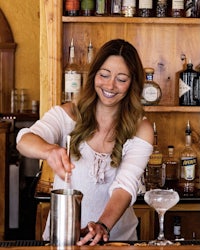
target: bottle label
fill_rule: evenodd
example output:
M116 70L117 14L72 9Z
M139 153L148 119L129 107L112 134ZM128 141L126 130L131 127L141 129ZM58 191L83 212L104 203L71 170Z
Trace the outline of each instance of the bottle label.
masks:
M162 154L157 153L159 154L154 154L154 153L150 156L149 160L149 164L161 165L162 163Z
M173 0L172 3L172 9L184 9L184 0Z
M136 0L124 0L123 3L123 7L129 7L127 6L132 7L136 7Z
M143 98L147 101L152 102L156 101L158 98L158 89L152 86L148 87L146 87L143 89L143 93L142 94Z
M121 12L121 1L119 0L114 0L113 3L113 8L112 13L115 14L120 14Z
M152 9L153 7L152 0L140 0L139 3L139 9Z
M192 89L191 88L188 84L187 84L180 78L179 79L179 98Z
M66 72L65 75L65 92L78 93L80 91L81 85L81 74L74 72Z
M185 157L181 158L181 178L182 178L188 181L191 181L195 179L195 167L197 163L197 158L194 157L190 158L183 158Z
M174 235L176 236L180 236L181 234L181 226L179 225L174 225Z

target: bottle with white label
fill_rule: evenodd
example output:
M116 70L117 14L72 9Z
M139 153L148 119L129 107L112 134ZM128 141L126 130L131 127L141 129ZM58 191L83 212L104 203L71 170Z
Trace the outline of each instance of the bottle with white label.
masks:
M191 61L190 59L187 65L187 69L181 72L179 76L179 105L184 106L197 106L199 102L198 98L199 94L198 93L194 93L199 89L198 86L198 81L196 81L196 80L198 76L198 72L193 69L193 65Z
M172 1L171 6L171 17L185 17L185 11L184 4L184 0L170 0Z
M155 2L152 0L138 0L137 5L137 16L140 17L151 17L155 16L154 14L154 10L155 10L153 3Z
M69 49L69 60L67 65L65 69L65 79L64 98L64 102L71 102L76 100L76 97L80 91L81 87L81 71L79 66L75 61L75 48L73 43L73 39L72 38L71 43Z
M154 69L152 68L145 68L146 80L145 80L142 94L141 103L144 105L157 105L159 102L161 98L162 94L160 86L153 80Z
M188 120L185 132L185 146L183 150L180 155L180 173L179 188L178 188L181 195L182 196L194 196L196 191L195 182L195 178L197 166L197 155L193 148L192 147L192 140L191 135L192 131L191 130L190 123Z
M131 17L136 16L136 0L123 0L122 3L122 13L124 17Z

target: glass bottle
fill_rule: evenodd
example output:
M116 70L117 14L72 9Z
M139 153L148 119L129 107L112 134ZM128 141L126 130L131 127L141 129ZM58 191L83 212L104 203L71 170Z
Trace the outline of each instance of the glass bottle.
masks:
M68 16L77 16L79 15L80 7L80 1L78 0L66 0L65 3L65 15Z
M185 0L185 8L184 6L185 10L185 16L188 17L196 17L195 4L195 0Z
M120 0L111 0L111 15L114 16L120 16L122 11L122 1Z
M153 80L154 69L152 68L146 68L144 69L146 76L146 80L145 80L142 94L141 103L144 105L157 105L159 102L161 98L162 94L160 86Z
M192 142L191 135L192 131L191 130L190 123L188 120L185 132L185 146L183 150L180 155L180 171L179 190L180 194L184 196L194 196L195 194L196 189L195 184L195 177L197 165L197 155L193 148L192 147Z
M184 4L184 0L172 0L171 9L171 16L174 17L184 17L185 15Z
M137 9L137 16L142 17L150 17L154 16L154 11L153 0L138 0Z
M96 0L96 8L95 15L98 16L107 16L111 15L111 0Z
M71 43L69 49L69 60L67 65L65 69L65 91L64 102L68 102L75 101L76 97L76 96L79 92L81 88L81 72L80 68L78 64L76 64L75 57L75 48L73 43L73 39L72 38Z
M156 17L167 17L168 15L168 7L167 0L157 0L156 3Z
M164 162L166 170L165 187L165 188L170 189L172 189L177 190L179 177L179 164L178 159L175 158L174 153L174 147L173 145L169 145L168 148L168 155L165 159L164 157Z
M83 87L84 87L87 80L87 77L89 68L94 56L94 52L92 43L91 40L87 48L87 58L86 62L83 66Z
M81 16L93 16L95 12L95 1L93 0L81 0Z
M163 155L158 145L158 137L157 130L155 122L153 123L154 135L153 151L149 158L149 159L146 170L146 177L145 175L146 183L146 189L148 190L152 189L159 188L163 187L165 182L165 166L163 163Z
M198 72L194 70L193 69L193 65L190 59L189 62L187 64L187 69L181 72L179 76L179 105L184 106L194 106L198 105L199 100L196 99L199 95L198 91L196 94L194 91L196 90L197 92L198 90L197 85L198 87L198 81L196 87L194 85L194 81L198 76Z
M125 17L131 17L136 16L136 0L123 0L122 7L122 15Z
M200 0L195 0L195 9L196 17L199 18L200 16Z
M174 216L174 223L173 228L174 240L178 241L179 240L181 239L182 241L183 239L181 235L181 217L179 216Z

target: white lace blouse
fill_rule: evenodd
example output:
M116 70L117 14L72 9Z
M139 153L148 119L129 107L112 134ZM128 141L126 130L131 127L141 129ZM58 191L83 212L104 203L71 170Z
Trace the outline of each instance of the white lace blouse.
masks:
M79 190L83 193L81 216L81 227L85 227L89 221L97 221L102 213L114 189L118 188L122 188L130 193L132 197L131 203L129 207L115 225L111 231L110 240L136 240L137 238L136 229L138 221L133 210L132 206L136 200L139 180L146 166L149 156L152 152L152 145L136 136L132 139L127 140L123 147L122 156L122 162L118 168L114 168L110 166L110 155L108 154L96 152L84 141L80 146L80 151L82 156L78 162L71 159L75 166L71 175L72 188ZM37 121L32 127L20 130L17 137L17 143L23 134L30 132L37 134L50 143L55 143L65 147L67 139L67 135L73 130L75 123L60 106L55 106L46 113L41 120ZM53 189L61 189L65 187L63 182L57 175L55 177ZM44 240L49 240L49 217L43 236Z

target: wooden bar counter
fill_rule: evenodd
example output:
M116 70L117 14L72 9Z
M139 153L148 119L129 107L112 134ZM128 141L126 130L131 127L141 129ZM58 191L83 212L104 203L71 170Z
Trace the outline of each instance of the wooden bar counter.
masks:
M62 247L44 246L34 246L14 247L9 247L10 250L52 250L56 249L61 250L92 250L119 250L117 249L124 250L146 250L144 249L151 250L200 250L200 245L194 245L168 246L119 246L86 246L86 245L81 247L75 246L67 246L63 248ZM5 249L9 249L6 247L1 247L2 250Z

